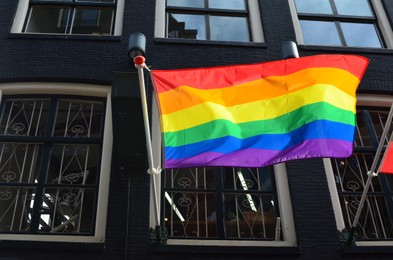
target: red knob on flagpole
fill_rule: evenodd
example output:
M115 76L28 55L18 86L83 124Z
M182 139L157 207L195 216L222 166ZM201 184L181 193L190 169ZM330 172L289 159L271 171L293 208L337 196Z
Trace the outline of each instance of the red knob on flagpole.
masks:
M135 57L134 56L133 62L134 60L135 65L143 65L145 62L145 58L143 56L139 55Z

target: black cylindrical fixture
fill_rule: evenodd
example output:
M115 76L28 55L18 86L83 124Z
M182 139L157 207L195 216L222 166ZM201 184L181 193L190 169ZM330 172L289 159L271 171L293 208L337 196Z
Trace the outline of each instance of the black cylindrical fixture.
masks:
M135 59L133 58L139 55L143 56L145 55L146 41L145 35L141 33L137 32L136 33L132 33L129 37L128 48L128 55L130 59Z
M281 51L282 57L283 59L294 58L299 58L299 56L297 46L293 41L287 41L283 43L282 43L281 47Z

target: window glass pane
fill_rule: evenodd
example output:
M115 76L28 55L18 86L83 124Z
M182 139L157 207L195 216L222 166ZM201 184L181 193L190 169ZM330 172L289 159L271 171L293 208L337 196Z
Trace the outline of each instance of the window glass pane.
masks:
M374 130L375 133L377 137L378 142L380 141L383 133L384 129L386 126L387 119L389 115L388 111L381 111L375 110L377 111L369 111L369 113L371 117L372 123ZM384 141L386 146L388 143L389 138L393 129L391 128L388 133L387 136Z
M46 188L44 191L40 214L39 232L64 233L88 233L92 232L92 228L95 216L94 214L95 202L95 190L91 189L54 188Z
M99 2L110 3L114 3L115 0L75 0L78 2L94 2L101 3Z
M393 233L391 227L391 218L386 201L383 195L373 195L369 194L365 200L362 212L359 218L355 236L356 241L374 240L384 240L393 238ZM358 209L360 196L354 195L348 195L346 196L340 196L340 203L342 208L343 216L348 230L351 226Z
M87 137L101 137L101 125L103 113L103 103L99 102L83 100L61 100L58 102L55 126L53 135L55 136L70 137L74 138Z
M341 23L342 30L347 44L348 46L365 47L382 47L377 34L374 24L351 23Z
M344 192L362 192L367 178L367 174L375 156L373 154L365 153L357 153L351 156L351 157L339 160L336 160L335 170L335 174L339 176L338 180L337 185L338 190ZM373 191L382 191L382 188L379 182L378 178L372 178L371 189Z
M81 7L78 7L75 11L74 19L72 29L72 34L83 34L106 35L110 35L112 26L113 18L113 12L114 14L113 8L108 7L108 8Z
M242 193L229 193L224 195L224 210L225 232L225 237L230 238L251 238L274 239L275 235L276 221L276 215L272 195L265 195L249 193L246 194Z
M0 135L27 136L43 136L45 133L46 123L48 119L49 101L44 99L8 99L5 104L1 117L0 122Z
M194 237L212 238L217 237L217 217L215 209L216 207L216 196L214 193L206 192L187 192L181 191L173 192L169 191L165 193L165 200L164 217L165 225L171 237Z
M28 22L26 27L25 32L40 33L65 33L67 28L66 27L69 17L70 10L67 8L52 6L32 6L30 11L30 15L28 19Z
M339 46L341 44L337 30L335 25L333 22L315 21L304 20L300 20L300 23L302 31L304 42L305 44L316 45L334 45Z
M295 0L297 12L300 13L309 13L328 14L333 14L332 8L329 2L329 0Z
M220 0L209 0L209 8L225 9L238 10L246 10L246 7L245 0L224 0L226 1Z
M212 168L180 168L178 169L174 169L170 171L167 171L167 175L165 179L165 187L170 188L193 189L211 189L215 188L214 169Z
M358 112L357 110L357 121L356 128L355 143L355 147L361 147L372 146L372 144L369 131L368 130L363 111L359 110Z
M240 17L218 16L210 16L210 26L211 40L225 41L246 42L250 42L250 37L249 33L248 22L245 17Z
M170 13L168 19L168 38L182 38L191 39L206 40L206 30L205 17L202 15L177 14Z
M15 231L21 231L25 232L29 230L30 225L31 215L33 208L35 196L35 188L28 187L4 186L0 188L0 232Z
M185 7L194 7L201 8L205 7L205 0L167 0L167 6Z
M266 167L262 168L225 168L222 178L223 178L223 189L242 190L250 190L268 192L273 192L273 186L272 182L271 177L270 167Z
M99 149L98 145L82 145L71 144L67 145L54 145L51 150L51 154L49 160L49 169L47 179L47 183L54 184L80 185L91 184L96 184L99 164Z
M0 143L0 183L36 183L39 175L39 171L40 145L36 144L12 143Z
M366 16L373 16L368 0L335 0L335 4L338 12L338 14L345 15Z

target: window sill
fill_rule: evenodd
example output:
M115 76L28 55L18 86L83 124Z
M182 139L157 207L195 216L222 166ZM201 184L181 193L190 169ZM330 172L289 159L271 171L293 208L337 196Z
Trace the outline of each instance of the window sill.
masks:
M217 254L246 255L288 255L295 256L301 254L301 248L296 246L292 247L284 246L286 247L277 247L271 246L267 247L243 246L191 246L169 245L151 245L149 248L150 253L164 254L166 253L171 254L175 253L202 254Z
M38 249L42 248L46 250L50 249L53 250L67 249L78 250L89 250L102 251L105 247L105 243L94 243L72 242L58 242L30 241L26 241L4 240L0 240L0 249L19 249L23 248L28 249Z
M8 37L10 39L43 39L64 40L77 40L108 41L119 41L123 38L120 36L114 36L86 35L75 35L53 34L49 34L27 33L10 33Z
M393 252L393 246L389 246L385 245L383 246L347 246L343 247L343 253L346 254L350 255L363 254L392 254Z
M242 47L246 46L251 47L264 48L268 47L266 43L254 42L239 42L219 41L201 40L187 39L167 38L154 38L155 42L158 43L183 44L198 45L211 45L215 46L219 45L236 46Z
M369 53L373 54L374 53L389 54L393 54L393 49L379 48L370 48L352 47L334 46L314 45L299 45L299 49L306 50L326 51L327 52L338 52L359 53Z

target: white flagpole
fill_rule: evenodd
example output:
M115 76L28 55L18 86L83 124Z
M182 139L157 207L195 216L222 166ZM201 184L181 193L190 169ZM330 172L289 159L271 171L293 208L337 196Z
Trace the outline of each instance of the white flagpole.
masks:
M154 207L155 211L156 225L160 227L159 207L158 200L156 192L156 181L154 175L161 173L161 168L159 165L156 169L154 166L154 163L152 146L150 128L148 113L147 102L143 69L148 69L145 63L145 58L142 56L136 56L134 59L135 67L137 68L138 72L140 90L143 116L145 132L146 144L148 158L148 162L149 166L148 172L151 176L152 183Z
M365 200L367 196L368 190L371 184L372 180L373 177L378 176L378 172L375 172L380 156L382 150L384 146L385 140L386 137L390 128L391 122L392 124L393 110L393 103L392 103L386 123L375 155L372 165L369 172L367 173L368 177L359 203L359 206L356 213L352 226L352 228L350 236L347 242L352 244L352 238L353 240L354 233L359 221L360 215L364 205Z

